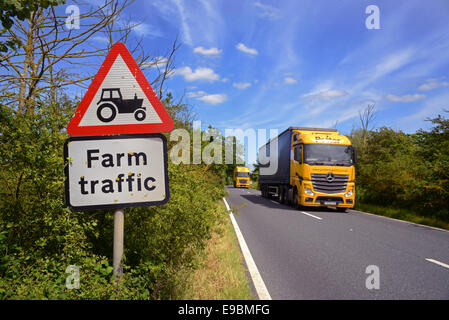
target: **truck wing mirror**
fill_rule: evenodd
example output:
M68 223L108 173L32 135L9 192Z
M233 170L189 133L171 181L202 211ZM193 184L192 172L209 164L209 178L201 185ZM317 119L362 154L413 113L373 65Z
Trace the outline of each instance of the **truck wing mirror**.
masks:
M353 147L352 146L353 152L353 160L354 164L356 164L358 160L358 155L357 150Z

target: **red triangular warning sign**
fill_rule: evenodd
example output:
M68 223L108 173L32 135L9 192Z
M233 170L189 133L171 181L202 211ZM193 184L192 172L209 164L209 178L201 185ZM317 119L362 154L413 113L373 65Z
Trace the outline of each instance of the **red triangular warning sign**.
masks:
M168 132L173 129L173 122L160 100L156 95L137 64L123 43L114 44L79 105L67 128L68 134L72 136L80 136L126 134Z

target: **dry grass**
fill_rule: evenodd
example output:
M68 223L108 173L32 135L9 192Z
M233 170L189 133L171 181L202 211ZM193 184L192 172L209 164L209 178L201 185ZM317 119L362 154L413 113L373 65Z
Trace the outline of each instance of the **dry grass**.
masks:
M241 252L230 220L222 201L217 207L219 219L219 223L214 229L213 234L204 251L198 254L195 262L197 266L193 273L188 274L180 272L179 276L178 299L209 300L227 300L231 299L244 300L255 299L251 292Z

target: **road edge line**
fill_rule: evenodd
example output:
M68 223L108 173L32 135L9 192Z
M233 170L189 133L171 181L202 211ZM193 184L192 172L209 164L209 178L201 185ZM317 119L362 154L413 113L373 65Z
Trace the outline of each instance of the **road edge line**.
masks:
M239 227L232 211L230 211L230 208L225 198L223 197L224 204L229 212L229 215L243 255L254 285L257 294L260 300L272 300L258 269L256 265L244 238Z

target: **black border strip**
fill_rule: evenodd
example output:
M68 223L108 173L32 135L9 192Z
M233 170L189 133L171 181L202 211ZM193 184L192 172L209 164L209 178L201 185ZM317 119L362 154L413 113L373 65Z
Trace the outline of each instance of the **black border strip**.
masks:
M168 167L168 163L167 140L165 136L159 133L150 133L146 134L135 134L119 135L97 136L75 136L67 139L64 144L64 156L65 188L65 204L70 207L75 211L107 209L114 209L135 207L163 205L169 201L170 195L169 190ZM137 138L160 138L163 143L164 160L165 182L165 199L161 201L140 202L134 203L107 204L101 205L79 206L74 206L70 203L69 180L68 150L68 144L72 141L104 140L121 139L134 139Z

